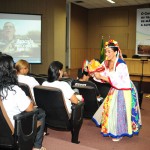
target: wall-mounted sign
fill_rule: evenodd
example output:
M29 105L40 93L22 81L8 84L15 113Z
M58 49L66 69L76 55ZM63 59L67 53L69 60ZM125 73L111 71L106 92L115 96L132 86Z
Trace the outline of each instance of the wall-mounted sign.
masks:
M150 56L150 8L144 8L140 9L137 9L137 16L136 31L136 54L143 56Z

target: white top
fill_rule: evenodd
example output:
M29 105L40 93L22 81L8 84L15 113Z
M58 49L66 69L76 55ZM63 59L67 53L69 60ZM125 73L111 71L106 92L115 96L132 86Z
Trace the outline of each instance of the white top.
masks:
M128 70L126 63L121 59L117 59L116 62L116 66L114 66L114 70L112 71L110 71L108 67L107 69L104 62L103 64L105 68L106 69L102 72L100 72L101 75L107 77L108 77L110 85L116 89L121 90L127 90L131 89L131 83ZM97 80L94 76L94 80L98 82L103 82L105 81L99 80Z
M9 118L13 125L14 127L14 123L13 116L18 114L26 110L30 104L31 103L31 99L30 101L29 97L27 97L24 91L19 87L15 85L12 89L16 91L10 91L9 89L8 94L8 95L6 99L2 100L3 104Z
M72 107L70 99L75 92L73 89L72 91L72 89L68 83L64 81L56 81L52 82L44 81L42 85L45 86L53 87L61 89L64 96L67 108L69 113L71 113L71 105Z
M19 73L18 78L18 80L19 82L27 84L30 88L34 101L35 100L33 88L38 85L40 85L36 80L35 78L27 75L20 75Z

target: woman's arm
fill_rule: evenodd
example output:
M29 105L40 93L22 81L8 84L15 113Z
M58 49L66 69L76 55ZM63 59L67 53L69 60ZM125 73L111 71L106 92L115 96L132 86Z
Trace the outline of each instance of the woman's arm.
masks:
M73 94L70 99L71 103L77 104L78 102L78 100L76 96L74 95L76 94Z
M102 80L108 82L109 82L108 77L103 76L99 73L101 72L96 72L95 71L94 76L97 80Z
M32 102L31 102L25 111L28 112L33 111L34 107Z

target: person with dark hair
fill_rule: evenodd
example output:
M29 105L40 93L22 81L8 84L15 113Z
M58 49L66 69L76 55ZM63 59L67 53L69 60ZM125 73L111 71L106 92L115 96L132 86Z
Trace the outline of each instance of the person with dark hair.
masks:
M141 118L140 109L138 101L138 94L136 89L134 85L131 81L129 75L127 66L122 57L120 48L119 47L118 42L113 40L109 40L109 41L105 43L105 50L106 58L102 64L104 68L104 70L99 72L97 71L93 73L93 78L98 82L108 82L111 86L107 96L102 104L98 109L94 115L92 119L96 124L97 126L101 126L101 132L104 137L107 136L112 137L113 142L114 141L119 141L125 136L131 137L138 134L142 124L141 122Z
M95 90L97 95L97 101L100 102L101 101L102 103L103 98L101 97L100 96L99 90L98 89L96 85L96 84L89 80L90 76L87 70L80 68L79 67L78 72L77 80L72 81L72 86L87 86L94 87Z
M14 126L14 123L13 116L18 114L24 111L31 111L34 109L33 104L29 98L29 97L25 95L25 93L18 85L18 80L17 76L16 71L14 68L14 62L12 57L8 55L4 54L3 54L1 55L0 56L0 97L2 101L7 114L13 126ZM39 109L38 119L42 124L39 128L39 129L36 136L35 141L33 144L34 146L33 150L46 150L46 148L42 147L43 136L45 124L45 112L41 109Z
M64 96L67 108L69 113L71 113L71 108L72 104L71 103L77 104L78 102L78 100L75 94L75 92L70 86L67 82L63 81L59 81L60 78L62 78L63 72L63 64L61 62L57 61L53 61L49 66L48 71L48 76L47 81L44 81L42 85L44 86L48 86L57 88L61 89Z

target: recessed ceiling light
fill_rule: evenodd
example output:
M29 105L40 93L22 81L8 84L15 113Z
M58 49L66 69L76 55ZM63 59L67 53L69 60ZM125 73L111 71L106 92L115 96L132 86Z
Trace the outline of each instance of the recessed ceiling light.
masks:
M111 3L115 3L115 2L111 0L106 0Z

